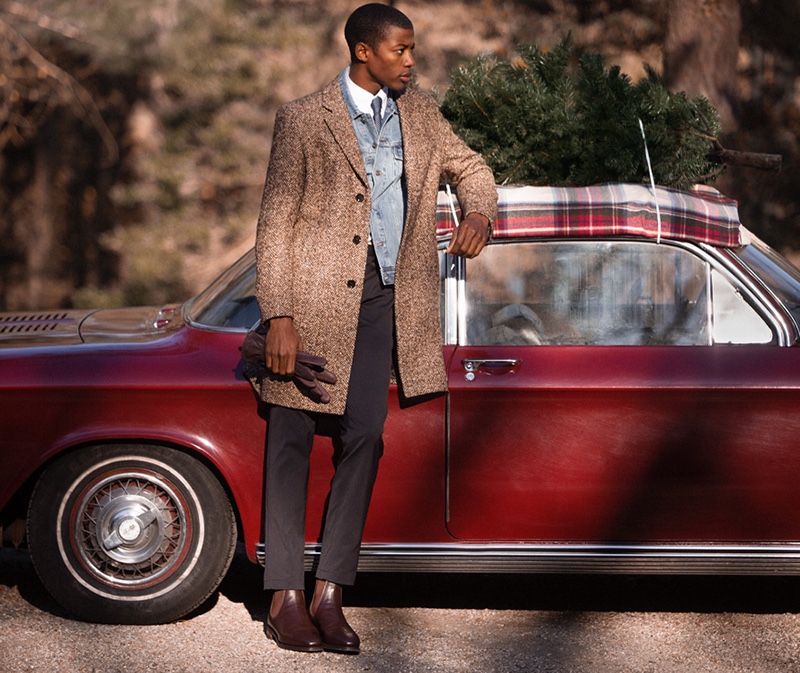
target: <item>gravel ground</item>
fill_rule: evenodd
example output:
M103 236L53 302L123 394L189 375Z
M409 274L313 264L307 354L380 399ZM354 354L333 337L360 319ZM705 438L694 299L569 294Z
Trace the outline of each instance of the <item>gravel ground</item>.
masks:
M72 620L42 589L25 551L0 550L0 672L46 671L50 673L203 673L271 671L334 672L512 672L516 671L609 673L800 672L800 578L754 578L560 577L361 575L358 587L346 595L348 617L362 639L362 655L302 654L280 650L264 636L265 603L258 570L239 554L218 595L196 614L178 623L148 627L88 624Z

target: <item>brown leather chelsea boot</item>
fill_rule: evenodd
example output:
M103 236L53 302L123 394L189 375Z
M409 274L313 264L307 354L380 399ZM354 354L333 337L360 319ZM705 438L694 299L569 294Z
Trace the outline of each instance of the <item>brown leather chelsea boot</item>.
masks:
M278 646L285 649L303 652L319 652L323 650L321 638L319 632L310 619L305 602L304 592L299 590L281 590L274 593L267 618L266 631L269 638L275 641Z
M342 610L342 587L332 582L317 579L314 596L309 612L313 623L318 629L322 639L322 645L325 650L335 652L349 654L358 654L360 650L360 639L345 619Z

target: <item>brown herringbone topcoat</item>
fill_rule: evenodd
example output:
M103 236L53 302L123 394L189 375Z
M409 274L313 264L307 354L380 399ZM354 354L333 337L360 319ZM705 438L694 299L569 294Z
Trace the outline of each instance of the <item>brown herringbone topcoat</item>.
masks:
M355 341L370 227L370 192L361 152L337 79L320 92L284 105L276 115L273 143L257 231L257 296L263 319L291 315L306 351L325 356L339 381L330 387L331 402L320 406L301 394L291 382L264 381L261 397L271 404L338 414L344 411ZM441 175L448 176L456 187L463 213L477 212L495 220L497 197L493 175L483 160L456 136L429 95L409 89L397 98L403 136L405 177L407 192L407 216L396 267L395 303L398 379L406 398L446 390L446 377L442 356L439 311L440 278L435 231L436 198Z

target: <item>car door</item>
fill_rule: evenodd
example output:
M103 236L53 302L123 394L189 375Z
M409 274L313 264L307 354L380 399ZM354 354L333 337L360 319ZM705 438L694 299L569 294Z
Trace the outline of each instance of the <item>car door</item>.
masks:
M471 541L622 542L800 540L800 461L796 455L799 349L776 346L776 328L731 274L693 246L639 240L498 242L467 263L453 301L458 307L458 343L449 362L447 526L454 538Z

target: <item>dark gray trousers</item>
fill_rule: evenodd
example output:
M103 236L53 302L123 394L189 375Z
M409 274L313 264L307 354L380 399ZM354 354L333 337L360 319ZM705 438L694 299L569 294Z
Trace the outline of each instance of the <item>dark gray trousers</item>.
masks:
M331 484L322 534L322 549L316 577L343 585L352 585L355 580L362 534L383 447L382 434L388 408L388 395L394 339L394 289L381 284L374 253L370 247L365 273L354 356L345 410L338 423L341 446ZM305 523L310 457L318 415L312 412L273 406L269 412L267 443L265 499L265 589L304 589L304 565Z

